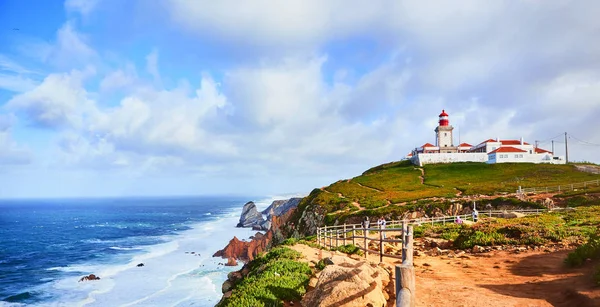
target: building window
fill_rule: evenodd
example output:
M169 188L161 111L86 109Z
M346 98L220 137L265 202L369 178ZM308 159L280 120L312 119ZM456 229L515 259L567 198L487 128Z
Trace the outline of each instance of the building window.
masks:
M514 158L518 158L518 155L516 154L515 153Z
M447 133L444 133L444 136L447 136Z
M447 147L447 143L446 145L443 146L446 147Z
M523 158L523 154L519 154L519 158Z

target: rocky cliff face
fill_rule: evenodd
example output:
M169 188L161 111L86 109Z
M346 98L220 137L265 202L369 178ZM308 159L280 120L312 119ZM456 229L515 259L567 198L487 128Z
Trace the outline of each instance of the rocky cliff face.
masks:
M228 259L230 261L235 260L239 260L247 263L255 258L259 254L267 250L267 249L273 241L281 242L285 238L284 236L294 231L295 227L293 223L287 223L295 211L295 207L291 207L285 212L279 215L270 215L270 226L268 231L264 234L258 233L249 241L242 241L235 237L234 237L224 249L216 252L212 257L220 257ZM243 212L253 209L260 215L253 203L249 207L249 203L244 206Z
M280 216L288 211L293 208L296 208L302 199L303 198L293 198L286 200L277 200L272 203L269 207L262 212L263 214L267 215L267 220L269 220L271 216Z
M259 233L250 241L241 241L235 236L224 249L216 252L212 257L220 257L228 259L228 261L240 260L246 263L252 260L260 253L266 250L267 246L270 241L272 237L272 233L268 232L265 236Z
M244 205L240 218L239 222L236 227L252 227L257 225L261 225L264 221L264 220L260 212L259 213L254 202L249 202Z

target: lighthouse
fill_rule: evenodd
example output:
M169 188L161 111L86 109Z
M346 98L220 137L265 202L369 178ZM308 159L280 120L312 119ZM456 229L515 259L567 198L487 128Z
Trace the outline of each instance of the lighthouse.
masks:
M443 109L442 112L439 116L439 125L435 128L436 136L436 146L440 147L440 152L445 152L445 149L451 149L447 147L453 147L453 134L452 136L453 128L449 122L449 116Z

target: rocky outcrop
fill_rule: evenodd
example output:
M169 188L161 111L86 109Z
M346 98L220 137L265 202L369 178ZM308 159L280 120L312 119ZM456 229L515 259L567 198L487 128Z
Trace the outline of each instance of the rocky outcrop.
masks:
M220 257L228 259L240 260L246 262L253 260L258 254L266 250L267 245L269 242L272 235L268 234L268 235L257 237L250 241L242 241L235 237L231 240L225 248L216 252L212 257Z
M283 236L282 232L290 233L294 230L294 226L292 223L288 224L286 223L295 210L293 209L280 216L272 216L271 227L265 234L258 233L249 241L242 241L235 237L233 238L225 248L216 252L212 257L221 257L227 259L239 260L246 263L254 259L259 254L267 250L268 246L272 243L273 240L283 240Z
M270 220L271 216L280 216L284 214L290 210L296 208L302 199L303 198L291 198L287 200L277 200L272 203L269 207L262 212L263 214L267 215L267 220Z
M236 227L251 227L262 224L264 220L260 212L259 213L254 202L250 201L244 205L240 218L239 222Z
M376 265L336 255L330 258L332 264L326 266L320 274L316 283L315 288L307 292L301 301L302 306L338 306L342 307L375 306L386 306L387 302L387 293L385 290L388 286L390 282L390 274L384 269Z
M90 274L90 275L82 277L79 281L80 282L85 281L96 280L100 280L100 277L99 277L94 274Z

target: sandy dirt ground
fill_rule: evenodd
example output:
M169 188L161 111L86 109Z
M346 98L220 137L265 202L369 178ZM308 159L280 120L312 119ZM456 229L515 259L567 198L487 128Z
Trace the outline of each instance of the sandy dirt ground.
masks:
M594 264L589 263L580 268L572 269L565 267L563 262L569 250L560 250L551 252L535 251L527 251L516 254L508 251L495 251L479 254L467 254L459 258L444 256L425 256L415 257L417 306L484 306L499 307L516 306L520 307L539 306L578 306L583 307L600 306L600 288L593 285L592 274ZM303 253L310 262L331 256L333 252L319 250L303 245L297 245L293 248ZM384 262L393 268L398 259L384 258ZM378 264L379 256L369 255L368 260Z

